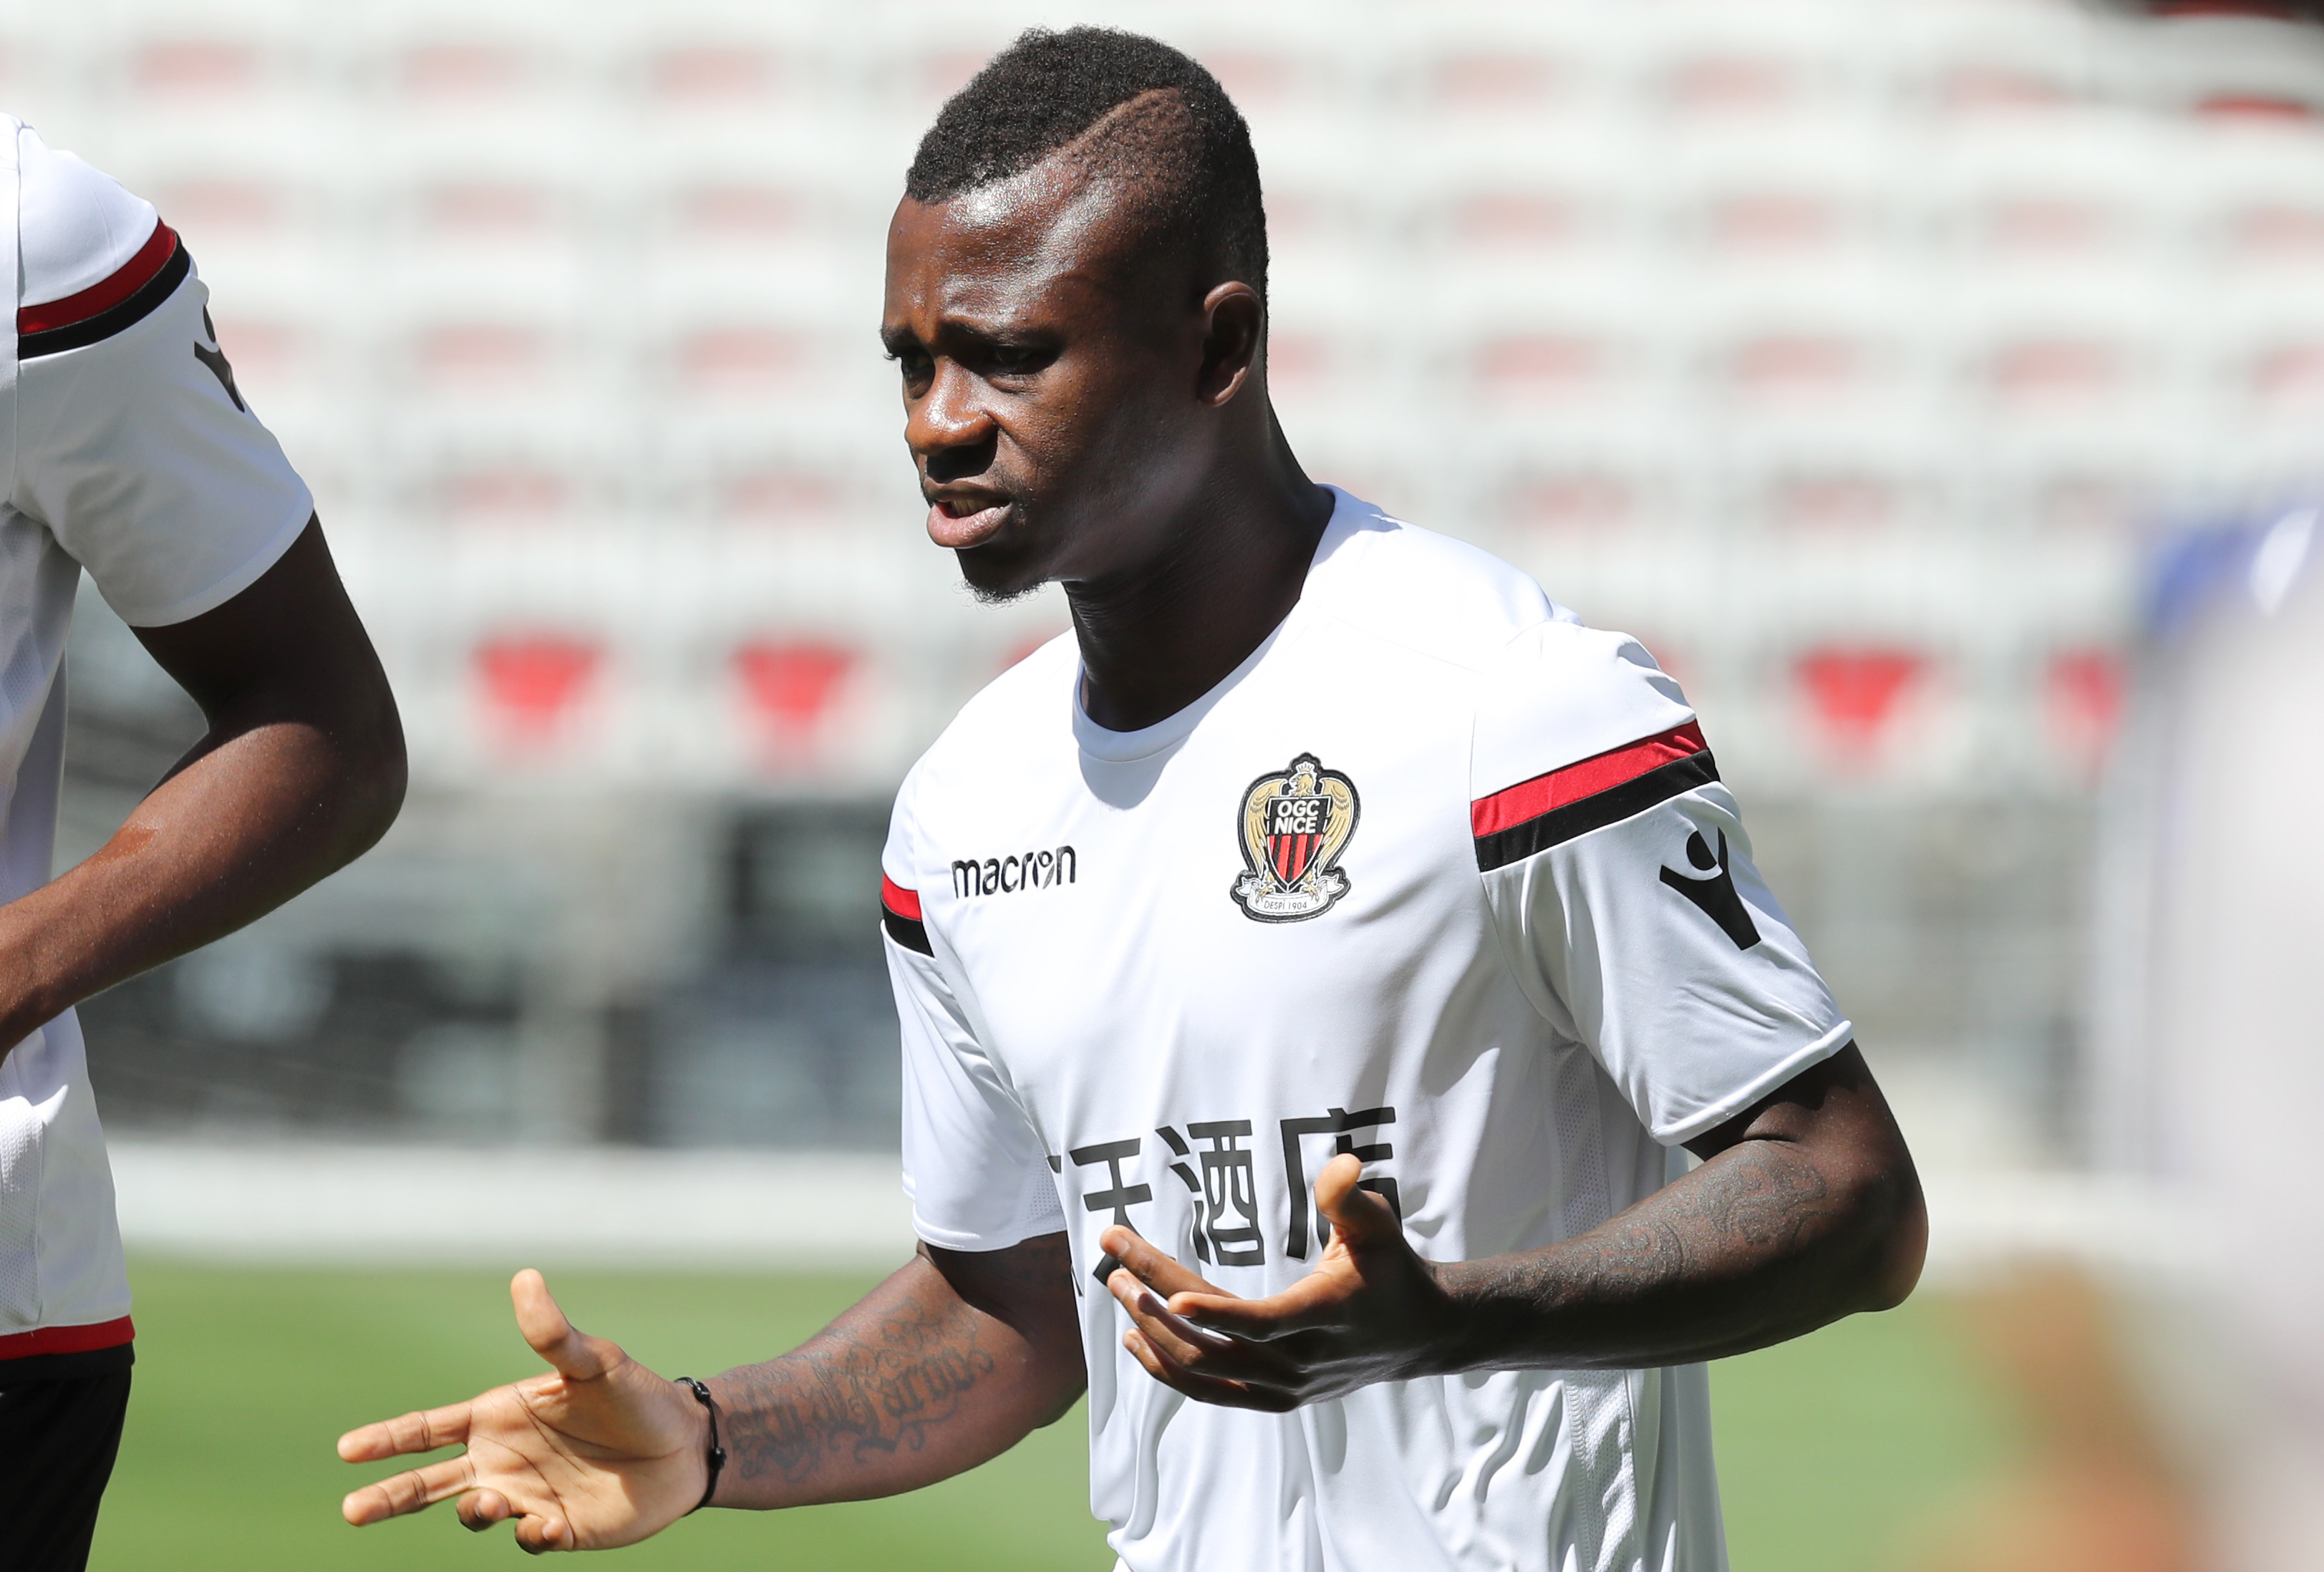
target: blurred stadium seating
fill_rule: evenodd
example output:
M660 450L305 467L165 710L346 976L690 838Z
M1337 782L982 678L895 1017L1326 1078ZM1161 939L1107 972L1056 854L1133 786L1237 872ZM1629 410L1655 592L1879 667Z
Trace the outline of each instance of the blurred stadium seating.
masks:
M885 795L960 700L1065 621L1056 598L978 609L925 542L875 326L883 226L914 142L944 94L1027 23L1105 19L1170 37L1211 63L1251 116L1269 197L1277 401L1311 473L1511 557L1594 622L1635 630L1686 682L1785 893L1876 1053L2032 1109L2037 1145L2059 1150L2076 1056L2075 988L2090 795L2116 719L2139 540L2156 521L2254 507L2318 480L2324 321L2310 277L2324 248L2324 69L2296 50L2245 49L2246 75L2195 75L2105 13L2054 0L1498 0L1039 6L706 0L402 0L350 10L309 0L82 0L0 19L0 98L158 202L201 263L240 382L304 470L407 705L418 784L409 817L380 854L236 942L321 1001L258 1031L163 979L92 1009L100 1083L117 1123L334 1123L470 1136L570 1062L589 1091L527 1126L546 1136L748 1144L883 1141L892 1071L868 904ZM77 671L77 845L84 850L186 722L88 597Z

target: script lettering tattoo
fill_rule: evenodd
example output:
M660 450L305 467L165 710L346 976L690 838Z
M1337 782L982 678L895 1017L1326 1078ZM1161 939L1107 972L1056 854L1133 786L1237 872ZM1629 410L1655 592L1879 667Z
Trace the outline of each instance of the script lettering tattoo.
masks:
M731 1374L748 1393L740 1401L727 1400L730 1466L743 1478L775 1473L794 1483L806 1480L833 1457L862 1463L876 1455L922 1448L930 1428L952 1417L971 1390L997 1368L994 1357L980 1342L976 1314L914 1299L889 1308L872 1326L847 1334L835 1327L786 1359Z
M1664 1206L1635 1209L1603 1228L1596 1258L1602 1271L1644 1289L1712 1270L1740 1252L1789 1254L1822 1228L1833 1215L1824 1207L1830 1186L1812 1163L1775 1143L1758 1143L1700 1174L1700 1182L1669 1190Z
M738 1486L724 1497L737 1504L791 1504L890 1494L974 1465L1067 1411L1085 1384L1074 1305L1072 1257L1061 1232L991 1252L954 1253L928 1247L806 1345L778 1359L724 1373L711 1383L729 1459L724 1475Z
M1810 1156L1779 1141L1744 1143L1594 1229L1557 1247L1440 1268L1439 1282L1474 1309L1473 1333L1513 1356L1497 1363L1538 1362L1574 1365L1639 1364L1717 1356L1774 1340L1761 1332L1784 1319L1786 1273L1854 1257L1863 1244L1866 1218L1846 1202ZM1700 1328L1707 1319L1729 1328L1707 1347ZM1546 1335L1556 1346L1527 1347Z

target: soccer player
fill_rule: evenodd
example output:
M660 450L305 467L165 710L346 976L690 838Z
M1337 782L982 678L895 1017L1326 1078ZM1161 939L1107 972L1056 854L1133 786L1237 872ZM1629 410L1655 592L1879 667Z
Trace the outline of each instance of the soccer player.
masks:
M395 706L372 647L339 583L305 486L245 402L206 315L207 290L177 237L144 200L0 115L0 278L14 306L8 355L0 364L0 455L10 466L0 516L0 1563L23 1572L82 1567L124 1421L134 1335L108 1167L73 1007L78 1000L244 924L361 853L394 819L404 788L404 752ZM98 852L59 878L50 879L65 732L65 639L83 568L159 663L204 711L208 731Z
M897 363L932 538L988 600L1063 584L1074 627L973 698L901 786L884 861L884 925L905 1043L903 1160L921 1246L916 1257L801 1349L707 1381L666 1380L570 1326L535 1273L512 1285L520 1328L556 1373L351 1432L340 1455L362 1461L465 1442L466 1451L354 1491L343 1510L358 1525L453 1498L471 1528L511 1518L529 1549L620 1545L706 1504L772 1508L899 1493L974 1466L1088 1395L1093 1505L1123 1566L1145 1572L1272 1568L1710 1568L1724 1565L1703 1363L1902 1300L1918 1275L1925 1224L1910 1157L1841 1016L1751 860L1738 811L1680 690L1630 639L1586 628L1507 565L1306 479L1265 391L1267 241L1249 131L1212 76L1171 48L1118 32L1027 33L947 104L920 146L890 230L882 338Z

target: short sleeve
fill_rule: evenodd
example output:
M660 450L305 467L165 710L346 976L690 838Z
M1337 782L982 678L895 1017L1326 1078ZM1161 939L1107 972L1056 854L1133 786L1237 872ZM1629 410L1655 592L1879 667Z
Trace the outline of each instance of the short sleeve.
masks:
M908 783L882 861L883 941L899 1013L902 1047L902 1153L905 1187L911 1199L916 1231L928 1244L965 1252L995 1250L1065 1228L1065 1220L1040 1138L1001 1074L979 1043L927 934L917 893L919 875L908 852Z
M24 142L26 294L19 308L19 438L9 505L42 524L89 573L109 604L134 626L168 625L210 611L257 580L297 538L314 512L312 497L272 435L247 407L208 323L207 289L173 234L157 221L133 244L132 219L149 209L86 165ZM113 271L60 298L43 299L106 266Z
M1716 1126L1851 1041L1852 1034L1795 933L1753 865L1739 812L1683 694L1637 642L1618 634L1551 623L1522 634L1488 673L1480 692L1472 755L1472 823L1478 861L1504 951L1523 988L1555 1030L1587 1047L1657 1142L1676 1145Z

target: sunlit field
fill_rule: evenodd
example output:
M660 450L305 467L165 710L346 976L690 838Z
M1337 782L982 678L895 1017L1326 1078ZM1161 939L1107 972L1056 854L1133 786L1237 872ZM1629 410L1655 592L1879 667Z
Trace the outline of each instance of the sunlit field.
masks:
M446 1509L358 1531L339 1521L337 1503L350 1485L385 1471L339 1464L331 1445L344 1428L410 1407L447 1401L539 1367L512 1327L502 1274L466 1271L293 1271L198 1267L148 1259L132 1264L141 1337L133 1412L92 1564L98 1568L431 1568L521 1563L505 1529L471 1537ZM2000 1402L1955 1349L1941 1303L1918 1302L1889 1316L1854 1319L1805 1342L1721 1364L1714 1374L1722 1481L1735 1566L1742 1572L1861 1572L1890 1561L1913 1528L2007 1457L2008 1424ZM1080 1410L977 1473L907 1498L773 1514L705 1512L610 1563L621 1568L779 1567L1105 1572L1111 1561L1087 1510ZM861 1275L655 1275L552 1272L551 1282L576 1320L668 1374L705 1374L801 1340L868 1285Z

